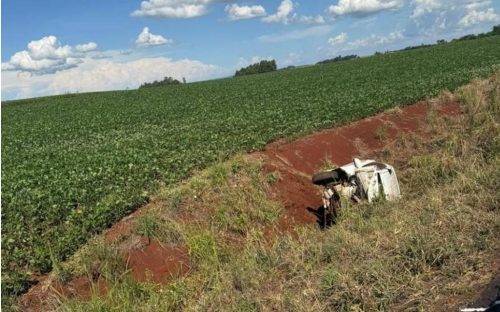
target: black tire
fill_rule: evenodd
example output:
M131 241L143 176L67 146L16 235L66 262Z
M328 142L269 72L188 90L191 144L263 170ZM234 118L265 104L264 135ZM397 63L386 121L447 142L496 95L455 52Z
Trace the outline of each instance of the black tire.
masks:
M312 178L312 183L316 185L321 185L325 186L331 184L337 184L342 182L346 180L347 179L347 175L343 170L339 169L334 170L315 174Z

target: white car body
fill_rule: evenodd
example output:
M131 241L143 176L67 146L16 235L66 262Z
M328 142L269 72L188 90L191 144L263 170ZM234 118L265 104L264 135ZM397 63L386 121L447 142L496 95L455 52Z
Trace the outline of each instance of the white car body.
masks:
M346 172L349 177L354 175L357 176L366 195L368 201L371 202L383 193L384 197L388 200L395 200L400 198L401 196L399 185L395 169L390 165L377 162L373 160L360 160L356 158L350 163L342 166L339 168ZM353 191L352 186L339 186L339 193L349 198Z

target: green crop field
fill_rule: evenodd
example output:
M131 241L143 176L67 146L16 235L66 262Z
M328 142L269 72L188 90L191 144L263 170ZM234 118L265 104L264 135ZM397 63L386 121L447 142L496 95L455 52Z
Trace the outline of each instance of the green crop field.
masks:
M4 293L15 294L27 288L30 275L50 270L53 263L71 254L92 235L99 232L147 201L161 184L172 184L189 176L192 172L241 151L257 150L276 139L339 125L379 112L397 105L405 105L436 94L445 89L452 90L476 77L489 74L500 61L500 36L446 44L404 52L392 53L332 64L280 71L266 74L139 90L65 95L2 103L2 286Z

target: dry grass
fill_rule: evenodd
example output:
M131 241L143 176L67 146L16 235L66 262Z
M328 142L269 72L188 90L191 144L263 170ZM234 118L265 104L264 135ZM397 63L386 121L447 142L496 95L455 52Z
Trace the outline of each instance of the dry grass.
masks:
M116 281L106 297L95 297L84 303L68 299L60 308L64 311L163 311L169 310L196 311L413 311L448 310L464 303L495 273L488 266L500 235L499 191L500 181L500 72L488 80L475 82L459 90L455 95L445 94L441 102L456 97L461 101L465 114L454 120L431 113L426 122L435 139L425 141L413 135L404 136L380 154L385 161L393 163L398 170L404 198L398 202L380 202L346 207L337 225L324 232L312 225L299 228L294 235L281 235L270 241L263 238L263 228L276 220L280 208L268 198L267 187L271 180L263 174L258 164L240 159L213 167L174 190L166 190L159 198L164 204L159 214L171 216L177 214L198 217L188 222L177 220L176 231L188 247L191 259L196 268L193 273L162 287L136 283L125 277ZM157 226L146 220L143 231L157 235ZM443 300L452 296L459 299L451 303ZM437 99L431 105L439 105Z

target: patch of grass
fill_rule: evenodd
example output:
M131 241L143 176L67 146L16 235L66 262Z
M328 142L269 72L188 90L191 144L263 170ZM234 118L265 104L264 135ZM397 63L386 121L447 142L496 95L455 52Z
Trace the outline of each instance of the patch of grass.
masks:
M216 276L220 267L220 261L218 253L218 250L214 235L208 231L200 230L196 230L187 236L186 241L190 257L199 270L207 274L207 280L212 276Z
M138 283L130 278L124 278L120 283L116 283L113 287L105 296L93 296L90 300L83 302L72 300L66 301L64 305L60 308L60 311L70 312L119 311L131 312L140 311L178 311L183 305L187 292L186 283L181 279L176 280L166 286L158 286L150 284L144 284Z
M270 173L266 176L266 180L268 184L273 184L277 182L280 178L280 175L278 171L275 171Z
M108 244L101 238L94 239L78 252L71 261L71 267L75 276L82 275L88 276L90 280L96 280L100 277L104 277L107 281L112 282L119 280L126 272L126 264L118 249L113 246Z
M64 284L70 281L74 276L74 274L72 268L64 263L56 263L58 264L54 264L53 275L55 279L59 282Z
M375 131L374 136L377 140L378 140L382 141L386 139L387 139L388 136L386 126L384 125L379 125Z
M336 164L328 158L326 158L323 160L323 164L321 168L321 171L328 171L333 169L339 166Z
M135 226L135 232L148 238L148 245L152 238L157 238L160 242L171 245L177 245L184 242L183 231L180 224L169 217L160 215L157 211L148 211L138 217Z
M159 230L161 226L161 223L158 216L154 214L150 213L146 213L139 216L136 221L135 230L138 234L142 235L148 238L148 242L155 236L157 235Z
M226 166L226 178L217 182L215 192L210 190L212 178L201 174L198 178L202 203L215 209L204 215L182 230L195 269L191 274L162 289L139 284L140 291L134 293L126 283L115 284L107 299L94 297L90 303L80 303L79 309L113 309L128 310L169 309L191 311L259 311L266 310L289 311L417 311L456 310L457 304L447 298L464 296L464 302L495 274L489 264L500 235L499 195L500 157L498 148L500 80L498 75L486 81L475 82L459 91L466 114L450 121L448 127L437 127L435 136L424 140L409 134L387 147L386 161L396 166L404 197L399 202L377 201L372 204L345 205L336 225L324 231L313 225L296 228L294 233L285 233L266 239L263 230L276 219L261 215L272 202L266 193L267 179L257 165ZM183 197L183 205L193 205L191 196ZM62 307L76 306L75 301L70 301ZM247 210L237 209L245 202Z

